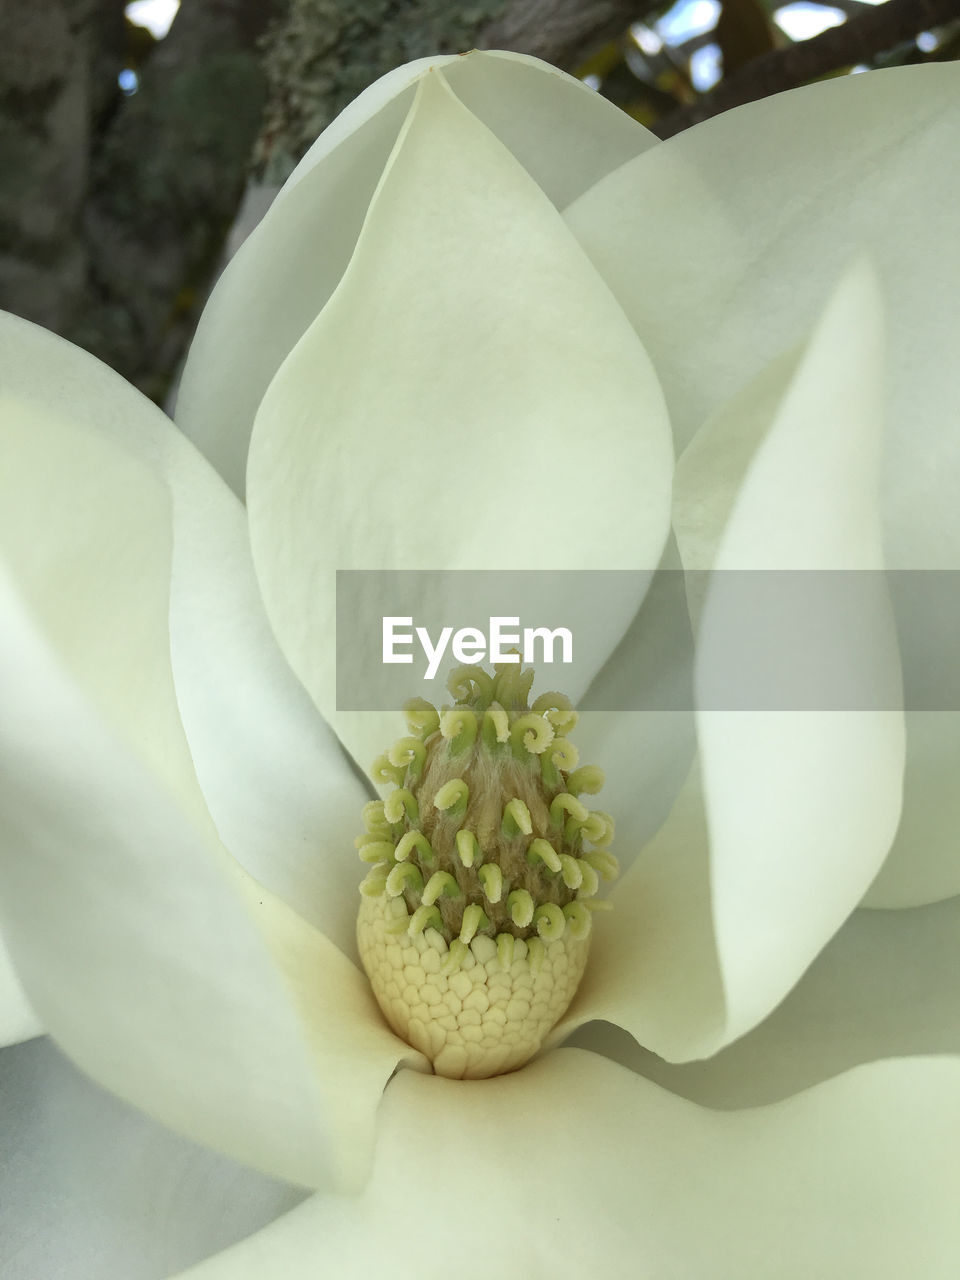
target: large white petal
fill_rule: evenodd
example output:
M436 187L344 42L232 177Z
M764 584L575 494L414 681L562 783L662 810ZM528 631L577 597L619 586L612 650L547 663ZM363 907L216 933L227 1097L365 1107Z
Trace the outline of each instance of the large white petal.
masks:
M953 428L955 393L954 354L960 342L960 247L955 210L960 204L960 170L954 161L960 139L960 68L954 62L839 78L737 109L684 133L628 164L575 203L566 216L629 315L653 358L663 384L680 448L708 415L807 331L830 284L853 255L866 249L877 269L887 306L889 341L885 372L887 436L883 468L883 506L887 562L894 569L960 568L960 436ZM910 716L902 828L870 901L883 906L912 905L960 892L960 860L953 835L957 816L956 766L960 759L960 715L941 711Z
M43 1029L22 988L3 940L0 935L0 1048L30 1039L41 1034Z
M566 205L608 172L657 142L652 135L573 78L540 61L510 52L476 52L422 59L396 69L366 90L324 131L285 185L260 227L251 234L218 283L204 311L183 376L176 409L177 420L239 494L244 492L247 449L256 409L274 373L330 297L349 261L370 201L411 104L417 82L430 66L441 67L457 95L504 143L558 207Z
M78 1072L47 1038L0 1053L0 1271L6 1280L121 1280L161 1280L251 1234L303 1200L303 1190L266 1177L172 1133L100 1089Z
M780 612L837 569L859 574L870 588L841 621L830 611L816 616L844 670L869 671L874 681L863 688L880 710L808 709L697 709L699 765L662 831L613 891L615 911L598 924L594 955L577 999L556 1034L592 1015L617 1023L648 1048L671 1060L708 1056L755 1025L775 1007L863 896L885 857L898 821L903 755L903 717L895 709L900 692L898 658L887 600L875 592L882 559L875 501L879 427L877 380L882 361L877 300L870 271L858 265L843 278L802 354L764 374L703 429L677 464L675 518L678 543L687 568L713 571L700 618L696 662L697 699L724 694L716 679L731 655L750 649L755 635L784 639ZM780 690L790 698L794 671L808 646L796 635L756 659L781 675ZM741 615L734 607L747 598L746 631L738 633ZM781 589L764 596L771 575Z
M379 1092L399 1060L419 1061L378 1019L366 980L334 945L245 875L210 834L206 834L94 713L6 582L1 580L4 715L0 731L0 909L4 933L25 989L45 1027L77 1063L101 1084L176 1129L269 1173L308 1185L354 1184L364 1175Z
M891 1061L855 1071L775 1106L732 1114L704 1110L599 1057L576 1050L560 1050L512 1075L470 1084L403 1075L393 1082L383 1103L377 1165L371 1185L360 1199L314 1198L249 1240L185 1274L192 1280L236 1280L273 1275L305 1280L324 1268L346 1279L386 1273L400 1280L436 1280L453 1272L464 1280L488 1278L492 1264L520 1274L566 1278L594 1274L644 1280L709 1277L713 1280L851 1280L899 1280L906 1274L949 1280L960 1261L955 1150L960 1130L960 1063L956 1059Z
M949 711L909 710L906 715L907 749L901 820L892 849L865 898L864 905L883 908L910 907L938 901L960 893L960 786L960 715Z
M746 569L758 582L771 570L781 587L748 624L771 636L784 636L781 611L806 598L807 583L824 584L837 569L851 575L853 605L839 614L831 604L810 620L793 609L791 633L776 654L758 653L784 675L787 694L808 646L829 639L830 660L860 680L874 710L850 710L821 702L803 710L699 710L697 725L709 833L713 918L727 1004L727 1037L742 1034L770 1012L861 899L887 854L899 821L904 752L899 660L891 608L882 590L883 555L876 497L882 419L880 397L883 357L879 302L872 273L862 264L845 275L816 327L762 442L754 454L721 535L698 633L696 679L698 704L733 645L749 646L754 635L730 630L728 583ZM810 640L803 639L803 625L813 628Z
M589 962L575 999L548 1039L551 1044L560 1043L582 1024L596 1019L611 1022L629 1032L638 1043L670 1061L684 1061L714 1052L726 1039L726 1007L712 915L709 842L699 770L693 770L664 824L612 889L613 910L595 920Z
M649 568L657 563L666 534L672 459L657 381L631 329L545 196L503 146L453 95L437 70L426 76L339 290L281 368L261 404L251 445L248 496L254 557L268 613L289 661L344 740L364 764L372 745L350 719L335 716L335 570L352 568L433 569ZM601 665L634 614L643 588L616 596L589 636L578 637L586 678ZM473 586L460 582L467 601Z
M951 62L836 78L727 112L652 149L601 182L566 212L568 221L628 312L659 370L680 448L688 442L703 420L781 352L801 341L817 317L824 296L851 259L866 250L875 265L888 306L890 340L886 389L891 428L884 472L886 527L892 566L955 568L960 561L960 529L954 496L960 449L956 434L945 429L954 399L953 354L960 339L960 317L955 301L960 281L960 242L954 213L960 201L960 173L954 162L960 128L960 67Z
M312 1185L363 1177L377 1099L397 1061L419 1059L382 1027L364 978L333 944L245 875L223 848L204 804L180 722L170 669L167 614L173 534L170 493L144 434L157 411L112 374L87 386L73 375L93 360L81 355L42 365L38 347L25 342L22 358L65 391L61 405L8 396L4 402L5 460L0 520L0 601L4 716L0 725L0 903L4 935L23 985L44 1026L82 1067L102 1083L165 1122L264 1169ZM89 412L64 416L73 396Z
M899 912L856 911L818 957L780 1006L754 1030L705 1061L671 1064L639 1046L627 1033L609 1023L595 1023L578 1030L568 1042L598 1051L679 1094L708 1107L734 1108L762 1105L788 1097L858 1065L890 1057L960 1053L960 898Z
M56 449L36 430L30 447L51 457L70 447L81 427L108 444L102 467L117 466L111 443L140 459L156 482L156 503L169 503L173 537L169 571L158 558L153 577L142 554L127 557L123 579L106 574L123 540L116 537L128 518L119 509L101 532L109 546L68 568L63 533L55 519L43 520L39 503L10 461L5 472L20 504L23 533L16 541L44 570L36 588L50 598L66 577L78 592L77 571L84 571L85 619L79 633L73 615L63 615L61 641L79 662L96 665L97 678L131 739L152 752L169 779L175 761L178 790L198 811L208 808L222 840L248 871L323 930L346 954L353 954L358 866L351 845L367 793L278 649L266 619L252 567L244 509L228 488L167 419L104 365L42 329L2 313L0 317L0 386L37 410L69 419ZM150 609L135 645L131 620L139 607ZM129 494L130 518L138 518L144 481ZM60 499L48 492L41 501L54 512ZM122 502L123 481L117 478L111 501ZM41 554L43 532L51 539ZM117 662L118 646L127 657Z

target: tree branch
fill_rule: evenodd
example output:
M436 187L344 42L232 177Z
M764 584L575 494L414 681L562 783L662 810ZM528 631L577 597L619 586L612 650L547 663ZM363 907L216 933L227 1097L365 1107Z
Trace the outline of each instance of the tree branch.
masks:
M92 158L82 226L88 274L82 302L60 332L106 361L147 394L160 399L192 327L201 287L214 264L240 198L250 151L259 126L266 85L255 44L270 14L272 5L256 0L194 0L182 6L166 39L158 46L144 70L139 91L114 115Z
M619 36L651 6L641 0L515 0L500 19L489 24L480 35L477 47L489 49L500 48L530 54L558 66L568 68L580 59L589 46L598 46Z
M662 140L729 109L803 84L876 55L912 38L920 32L960 17L960 0L887 0L883 4L859 11L840 26L829 29L817 36L754 59L695 104L664 116L651 127Z
M470 5L452 5L446 0L292 0L285 18L267 37L266 66L271 90L256 158L256 171L261 181L275 186L284 180L312 141L353 98L379 77L401 63L431 54L495 48L536 55L556 65L568 65L589 45L623 33L631 21L650 9L650 0L474 0Z
M116 77L124 34L122 0L34 0L30 5L0 4L0 306L60 332L82 295L87 265L78 223L88 177L89 142L94 123L117 90Z

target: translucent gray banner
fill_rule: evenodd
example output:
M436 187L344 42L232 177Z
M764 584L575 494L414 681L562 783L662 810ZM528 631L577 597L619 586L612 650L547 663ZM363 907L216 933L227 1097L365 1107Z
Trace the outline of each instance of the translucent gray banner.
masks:
M655 574L612 571L350 571L337 574L337 704L339 710L395 710L412 695L449 702L444 680L452 667L478 662L489 670L493 661L522 659L537 671L536 690L555 689L568 693L582 710L664 711L715 710L960 710L960 571L727 571L715 574L662 570Z

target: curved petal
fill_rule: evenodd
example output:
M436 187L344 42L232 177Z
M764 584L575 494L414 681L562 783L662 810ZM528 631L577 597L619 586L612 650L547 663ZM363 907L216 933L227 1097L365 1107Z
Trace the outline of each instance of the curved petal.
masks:
M113 520L101 532L109 545L86 558L85 592L99 592L79 634L72 614L62 616L61 643L98 666L98 680L133 740L146 745L170 776L170 762L178 761L177 786L199 813L208 808L221 839L247 870L316 925L349 956L355 953L356 886L359 878L352 842L367 793L278 649L265 615L253 571L244 509L211 468L159 411L103 365L43 329L0 313L0 385L34 410L67 418L56 450L37 427L30 447L50 457L75 446L81 428L139 458L155 482L155 505L167 504L172 548L156 555L153 577L142 554L127 557L123 579L107 577L107 565L118 561L116 529L142 518L144 478L131 488L126 514L115 505ZM16 544L39 556L40 511L57 509L58 497L30 492L10 459L5 476L19 494L22 528ZM51 518L42 590L47 593L65 577L76 581L76 565L64 569L67 544L60 525ZM131 619L136 607L152 610L138 630L139 644L134 645ZM120 503L123 484L118 476L109 501ZM119 623L117 600L125 600L126 621ZM102 468L117 466L112 451L104 456ZM125 664L116 662L118 644L130 657Z
M503 142L557 206L562 207L616 167L656 142L656 138L571 76L535 59L508 52L475 52L421 59L396 69L367 89L326 129L295 170L262 223L249 238L221 278L204 311L184 373L176 407L176 419L238 493L243 494L248 443L258 403L279 366L326 303L348 264L370 201L412 101L416 84L430 66L442 68L456 94Z
M375 1107L384 1082L400 1060L420 1061L377 1021L367 985L356 968L328 941L241 872L223 848L204 804L178 717L169 659L166 618L172 548L170 495L148 434L157 411L109 373L87 385L73 375L96 362L80 354L43 368L36 348L24 343L24 356L65 394L62 406L8 396L4 403L5 460L0 518L0 602L4 715L0 724L0 902L4 934L23 986L46 1027L81 1066L102 1083L164 1121L250 1163L310 1185L361 1179L369 1153ZM63 408L74 398L88 410L66 419Z
M897 912L856 911L823 951L783 1003L754 1030L705 1061L670 1064L639 1046L625 1031L604 1022L583 1027L567 1042L604 1054L668 1089L702 1105L727 1109L765 1105L788 1097L861 1064L892 1057L960 1053L960 986L955 979L960 965L960 898L948 902Z
M861 265L850 270L836 290L804 351L800 364L748 469L719 542L698 636L695 682L699 707L731 648L749 650L759 627L758 663L765 660L792 681L808 647L825 637L833 665L861 683L871 710L851 710L821 700L802 710L698 710L697 724L709 836L714 925L727 1005L727 1038L739 1036L771 1011L861 899L887 854L899 821L904 753L899 658L891 608L882 582L883 557L876 496L879 455L882 348L876 287L871 272ZM846 571L842 601L825 592L824 612L803 618L808 586L829 583L836 570ZM730 610L740 603L744 569L759 607L744 631ZM766 598L755 581L772 577L777 588ZM784 638L784 613L790 620L791 633Z
M405 1280L454 1272L466 1280L490 1275L490 1252L476 1243L493 1241L513 1273L567 1277L591 1274L657 1280L683 1275L739 1280L775 1274L782 1280L847 1280L851 1275L897 1280L906 1273L947 1280L960 1262L956 1201L955 1149L960 1123L960 1063L956 1059L893 1061L855 1071L780 1105L739 1113L706 1111L597 1056L574 1050L560 1050L512 1075L470 1084L402 1076L390 1086L383 1105L377 1167L369 1189L357 1201L317 1196L251 1239L186 1273L190 1280L237 1280L275 1274L299 1280L316 1274L316 1257L344 1278L386 1274ZM413 1196L428 1220L421 1239L410 1228Z
M699 770L694 767L663 826L612 889L613 911L595 920L589 964L569 1010L552 1031L548 1044L559 1044L584 1023L603 1019L627 1031L638 1043L669 1061L686 1061L713 1053L726 1039L726 1007L712 914L708 833Z
M296 1206L305 1197L303 1190L269 1179L172 1133L99 1089L77 1071L47 1039L0 1054L0 1150L0 1271L7 1280L37 1280L37 1276L89 1280L123 1276L123 1280L158 1280L230 1246Z
M43 1029L22 988L3 940L0 935L0 1049L42 1035Z
M960 772L960 715L950 711L913 711L906 713L907 750L901 820L893 846L864 899L864 905L879 908L912 907L942 900L960 894L960 793L957 783Z
M238 866L97 718L5 581L1 580L4 718L0 727L0 903L4 934L25 988L44 1025L79 1066L111 1091L174 1128L267 1172L305 1185L356 1184L366 1171L379 1092L399 1061L420 1062L377 1018L368 985L353 964L302 919L243 876Z
M275 377L259 409L249 458L248 495L254 557L268 613L290 663L340 735L364 764L368 747L351 721L336 716L334 587L336 569L648 568L657 563L666 536L672 459L656 378L626 322L548 201L504 147L461 105L435 70L424 81L340 288ZM639 600L615 600L582 670L596 670L616 644ZM577 505L577 524L566 534L568 502Z
M730 654L756 654L747 665L751 675L762 662L790 680L807 641L784 635L782 616L796 622L795 601L808 599L808 585L841 569L860 574L868 588L842 616L816 615L834 657L874 682L865 686L881 709L898 705L899 667L889 608L876 570L883 564L875 500L878 442L877 375L881 360L876 296L869 271L858 265L844 277L802 355L762 376L706 426L677 464L675 523L681 555L690 569L713 570L700 618L695 669L699 766L662 832L613 892L615 912L598 926L594 956L579 995L556 1035L592 1016L614 1022L670 1061L709 1055L750 1029L775 1007L863 896L887 853L898 819L903 756L903 715L893 710L789 709L724 710L722 677Z
M567 210L568 222L630 316L662 379L679 447L688 442L703 420L783 350L798 342L811 323L826 289L852 255L866 249L877 269L887 306L890 349L885 369L887 436L883 466L883 508L887 562L892 569L960 568L960 527L955 496L960 465L960 436L948 427L955 399L954 353L960 343L960 248L955 211L960 203L960 172L954 162L960 131L960 66L954 62L837 78L728 112L657 147L599 184ZM908 760L902 828L870 901L885 906L917 904L960 892L960 863L952 837L957 813L956 773L944 760L957 761L960 716L938 711L932 720L912 716L908 731Z
M960 557L960 531L952 485L943 482L960 468L960 445L943 424L953 402L952 355L960 338L960 321L954 301L960 284L960 244L955 233L955 210L960 200L960 174L953 163L960 126L960 66L950 62L835 78L729 111L648 151L601 182L566 212L567 220L631 318L663 381L679 448L686 445L703 420L781 352L805 338L831 285L850 260L865 250L876 267L888 306L890 344L886 370L889 440L884 472L886 528L893 567L956 567Z
M690 771L696 751L692 696L693 638L682 572L675 542L671 537L644 601L620 642L579 703L579 719L574 736L580 759L600 767L606 776L599 803L616 820L616 857L625 873L666 820Z

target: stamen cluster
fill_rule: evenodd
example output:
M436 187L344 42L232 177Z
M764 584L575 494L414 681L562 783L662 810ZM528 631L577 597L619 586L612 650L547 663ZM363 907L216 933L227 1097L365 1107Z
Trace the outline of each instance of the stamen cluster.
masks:
M436 977L444 983L481 965L487 980L498 975L503 1013L513 997L503 976L530 977L550 992L533 1024L521 1028L503 1071L530 1057L572 998L586 962L592 909L607 904L595 898L601 881L615 878L619 867L607 847L614 833L610 815L586 807L579 796L598 792L604 780L599 768L578 766L577 751L567 736L578 718L565 696L548 692L527 705L534 672L502 663L493 677L476 667L458 668L447 682L456 703L439 711L420 698L405 707L410 732L373 764L374 780L393 788L384 800L371 802L364 809L365 834L356 841L361 858L372 866L361 886L360 950L380 1005L394 1028L418 1045L444 1074L492 1075L490 1053L453 1054L455 1069L445 1069L443 1052L462 1027L451 998L436 1017L419 997L419 986L438 993L436 982L420 981L426 951L436 954ZM511 1038L510 1018L494 1017L484 1036L499 1053ZM413 971L414 982L398 982L396 969Z

